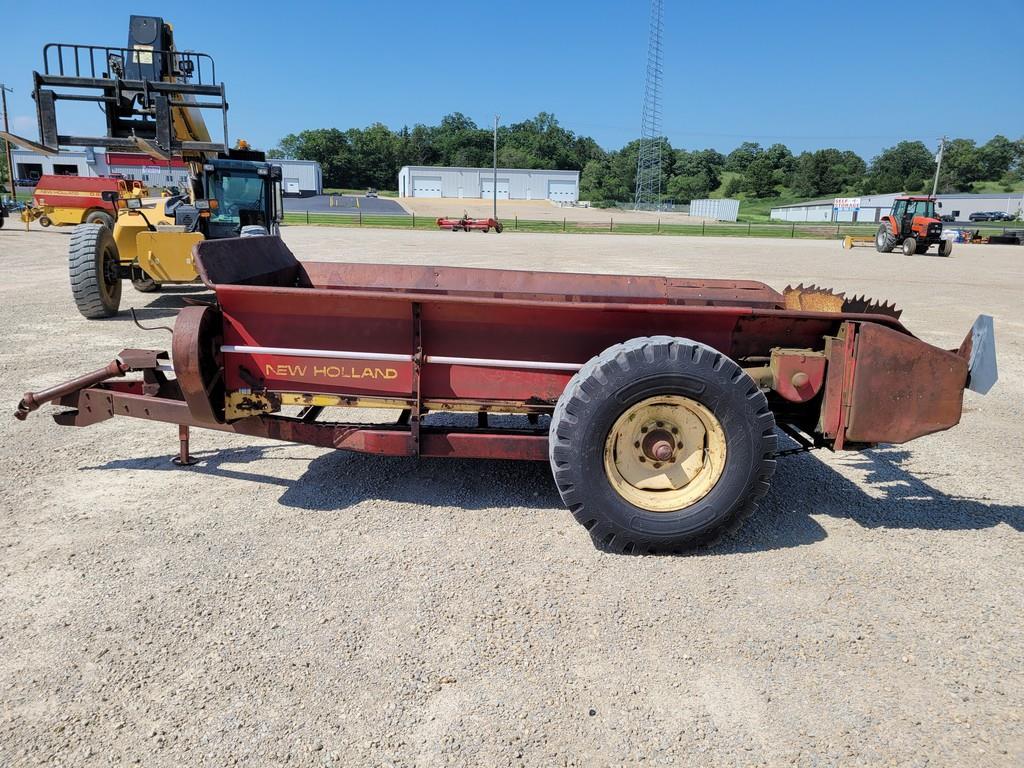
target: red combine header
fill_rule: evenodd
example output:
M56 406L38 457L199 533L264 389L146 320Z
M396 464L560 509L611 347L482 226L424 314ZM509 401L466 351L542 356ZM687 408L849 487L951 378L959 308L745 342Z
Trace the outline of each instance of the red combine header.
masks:
M195 427L381 455L549 461L562 500L600 545L625 552L672 551L709 543L738 526L768 490L778 455L806 449L859 450L881 443L899 443L952 427L960 421L964 388L986 392L997 378L991 319L981 316L958 350L939 349L919 339L901 324L896 307L813 287L790 288L781 293L760 282L370 264L299 262L277 237L200 241L193 251L201 279L216 292L216 304L183 308L175 324L171 351L125 350L105 368L65 384L23 396L17 418L52 400L65 408L53 416L60 425L87 426L119 415L180 425L181 463L188 463L188 429ZM329 415L346 406L395 409L399 417L376 425L336 420ZM512 427L496 426L488 418L494 413L522 415ZM791 436L798 447L779 452L777 429ZM452 411L471 416L466 424L452 427Z
M503 226L501 222L493 218L472 218L464 214L461 218L441 217L436 220L437 226L441 229L447 229L453 231L465 231L478 230L486 233L493 229L499 234L503 231Z

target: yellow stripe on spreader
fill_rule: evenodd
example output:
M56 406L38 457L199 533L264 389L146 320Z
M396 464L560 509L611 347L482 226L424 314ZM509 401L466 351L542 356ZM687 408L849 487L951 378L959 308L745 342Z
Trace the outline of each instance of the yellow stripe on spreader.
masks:
M84 191L60 190L45 190L37 188L33 194L39 196L94 197L101 197L102 192Z

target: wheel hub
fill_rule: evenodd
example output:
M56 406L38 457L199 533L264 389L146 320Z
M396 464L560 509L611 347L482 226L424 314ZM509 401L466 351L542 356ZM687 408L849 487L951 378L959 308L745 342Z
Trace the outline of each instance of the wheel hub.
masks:
M721 424L711 411L697 401L681 396L669 395L645 399L627 408L616 421L606 439L604 462L606 475L613 489L626 500L642 509L659 512L672 512L691 506L709 493L721 476L725 464L726 442Z
M661 462L669 461L674 457L675 443L672 435L664 429L655 428L649 431L641 442L642 452L649 460Z

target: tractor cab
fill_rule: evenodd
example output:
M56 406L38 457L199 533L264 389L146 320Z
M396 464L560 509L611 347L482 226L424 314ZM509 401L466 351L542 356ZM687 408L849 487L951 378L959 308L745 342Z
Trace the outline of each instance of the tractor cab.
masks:
M906 197L896 199L893 204L891 215L895 221L899 223L901 233L904 237L909 236L916 232L926 231L928 224L932 221L939 222L935 212L935 201L931 198Z

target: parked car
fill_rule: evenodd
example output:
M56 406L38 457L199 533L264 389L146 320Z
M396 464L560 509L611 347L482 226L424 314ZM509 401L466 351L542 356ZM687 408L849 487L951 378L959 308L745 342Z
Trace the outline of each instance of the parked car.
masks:
M1013 221L1014 217L1010 214L1006 212L998 211L996 212L990 212L991 221Z
M370 187L372 188L368 188L365 196L368 198L378 198L378 189Z
M969 215L969 221L974 222L986 222L992 220L992 212L974 212Z
M950 214L945 215L941 216L941 221L949 223L956 221L956 218Z

